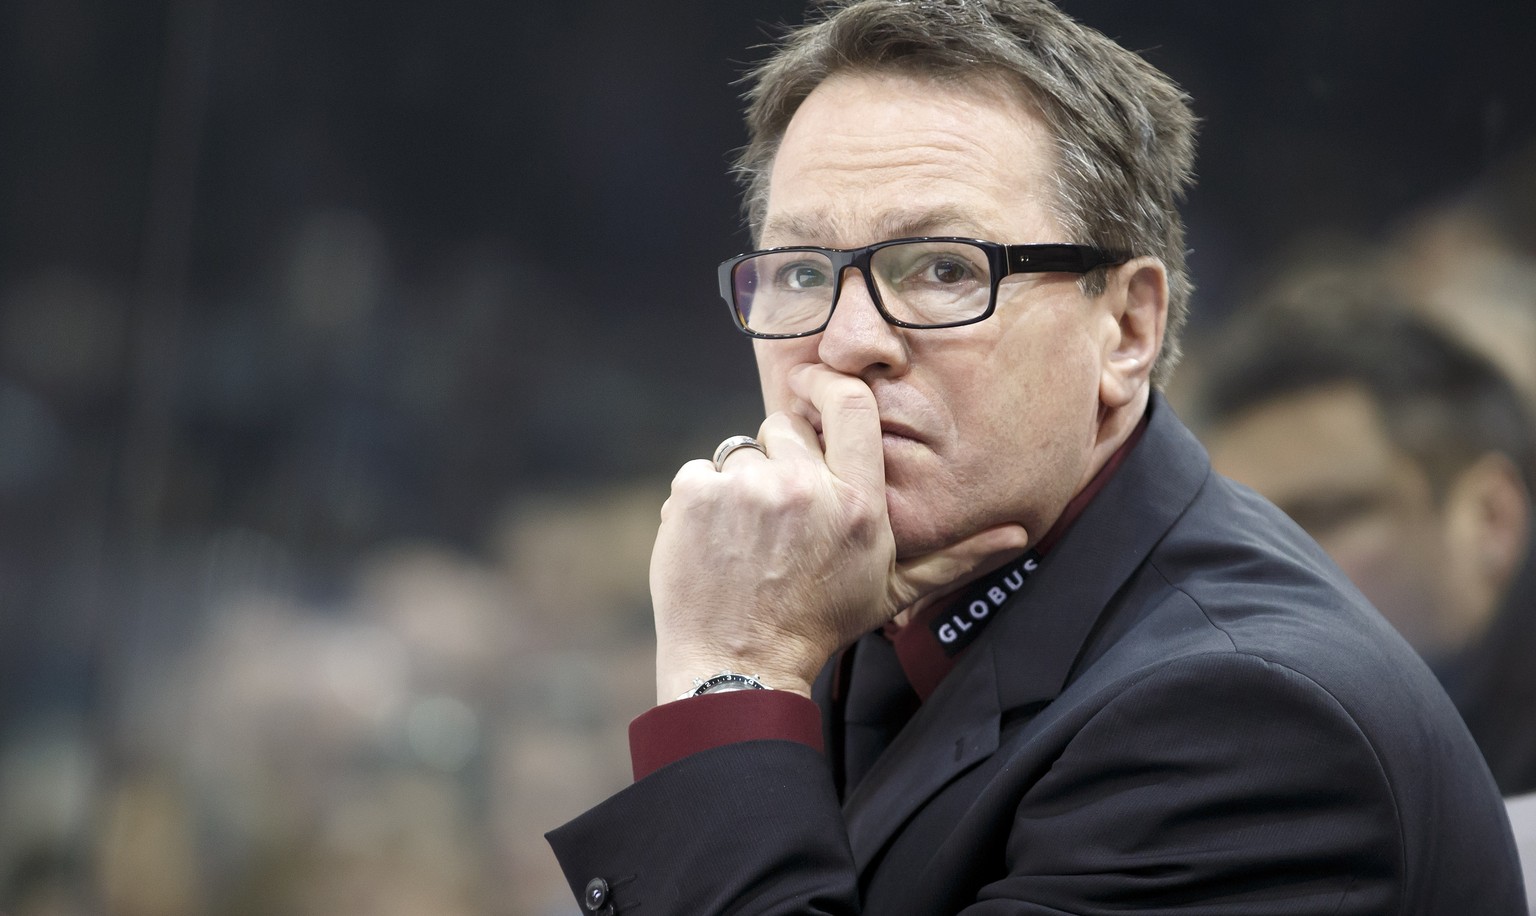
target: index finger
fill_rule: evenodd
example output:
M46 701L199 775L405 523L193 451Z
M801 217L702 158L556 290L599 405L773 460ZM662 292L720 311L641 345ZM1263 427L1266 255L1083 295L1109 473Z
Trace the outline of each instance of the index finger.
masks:
M787 380L793 392L813 407L820 415L824 454L828 467L836 477L852 484L882 491L885 483L883 442L877 403L871 389L858 378L840 373L821 365L805 364L791 372Z

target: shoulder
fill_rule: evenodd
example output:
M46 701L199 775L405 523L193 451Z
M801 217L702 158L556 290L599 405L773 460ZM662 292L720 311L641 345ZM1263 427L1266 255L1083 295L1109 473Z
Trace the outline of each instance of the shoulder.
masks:
M1116 615L1128 618L1126 649L1146 641L1145 651L1175 666L1162 676L1194 666L1211 679L1237 679L1251 692L1262 683L1270 689L1313 692L1320 705L1349 720L1362 738L1380 751L1390 776L1411 781L1399 767L1418 757L1418 749L1432 744L1456 762L1481 771L1475 749L1457 712L1429 668L1310 538L1268 502L1240 486L1213 474L1191 509L1150 554Z
M1107 623L1063 698L1082 705L1063 757L1083 761L1084 769L1150 766L1190 792L1195 804L1248 805L1259 799L1315 837L1354 844L1362 868L1397 870L1410 888L1450 866L1499 875L1510 859L1500 802L1488 771L1458 714L1428 668L1311 541L1267 502L1214 474L1187 512L1159 543L1104 616ZM1424 891L1437 900L1452 892Z
M1234 906L1269 887L1275 912L1441 912L1440 905L1458 897L1486 902L1507 900L1515 868L1496 793L1484 771L1455 735L1427 727L1421 743L1404 732L1383 731L1351 699L1306 672L1262 655L1220 647L1183 654L1100 678L1098 671L1079 680L1003 751L1030 773L1016 812L1011 870L1015 875L1084 874L1113 861L1115 875L1135 877L1123 890L1152 911L1194 889Z

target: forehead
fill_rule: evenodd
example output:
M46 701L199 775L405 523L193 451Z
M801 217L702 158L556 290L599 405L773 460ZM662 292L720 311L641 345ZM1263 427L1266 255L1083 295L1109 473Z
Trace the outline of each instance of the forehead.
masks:
M1015 236L1018 231L1048 234L1057 154L1049 127L1022 95L988 79L941 79L901 73L863 72L833 75L806 97L787 127L771 170L762 236L765 243L861 244L885 238L927 234L992 234L1013 229L1009 242L1037 240Z

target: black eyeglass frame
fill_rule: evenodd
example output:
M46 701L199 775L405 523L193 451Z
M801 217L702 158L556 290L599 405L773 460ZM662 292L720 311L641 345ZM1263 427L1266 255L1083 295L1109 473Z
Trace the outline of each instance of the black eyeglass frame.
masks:
M849 267L858 269L874 304L884 320L895 327L924 330L965 326L985 320L995 311L1000 282L1007 276L1025 273L1062 273L1085 274L1100 267L1120 265L1131 259L1131 255L1108 252L1093 246L1063 243L1009 245L978 239L959 237L910 237L884 241L854 249L839 249L808 246L790 246L746 252L723 261L718 268L719 292L730 311L738 330L756 339L792 339L815 335L825 330L840 298L844 274ZM990 282L988 306L980 315L957 321L933 324L909 322L893 317L882 302L870 269L871 255L884 248L904 244L937 242L964 243L981 249L988 259ZM833 267L832 301L822 325L810 330L788 333L765 333L751 330L736 304L734 272L741 263L759 256L794 252L816 253L828 259Z

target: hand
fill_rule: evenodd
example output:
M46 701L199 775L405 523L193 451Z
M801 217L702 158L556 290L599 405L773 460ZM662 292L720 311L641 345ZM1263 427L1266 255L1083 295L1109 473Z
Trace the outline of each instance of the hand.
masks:
M717 473L709 460L686 463L673 480L653 554L650 575L658 641L658 702L671 701L697 678L725 669L761 676L769 686L809 695L810 682L832 653L923 599L955 588L998 567L1028 545L1023 527L1009 524L977 533L931 554L899 561L886 507L882 434L875 398L865 382L818 365L805 365L790 375L791 389L821 422L821 441L807 416L782 411L767 417L756 436L768 454L740 448Z

